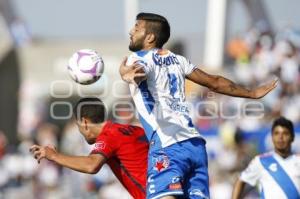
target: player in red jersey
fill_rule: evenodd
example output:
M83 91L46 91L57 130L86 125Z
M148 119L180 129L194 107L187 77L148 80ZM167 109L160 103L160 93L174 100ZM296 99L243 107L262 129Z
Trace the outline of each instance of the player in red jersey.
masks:
M143 129L137 126L113 123L110 121L105 121L106 114L105 107L99 98L83 98L78 102L74 108L74 115L77 120L78 127L81 133L89 144L95 144L90 154L86 156L72 156L61 154L52 147L46 146L33 145L30 150L39 163L43 158L53 161L62 166L84 173L94 174L98 172L104 163L107 163L110 167L115 175L132 196L136 199L142 199L146 198L146 190L145 192L146 182L148 144Z

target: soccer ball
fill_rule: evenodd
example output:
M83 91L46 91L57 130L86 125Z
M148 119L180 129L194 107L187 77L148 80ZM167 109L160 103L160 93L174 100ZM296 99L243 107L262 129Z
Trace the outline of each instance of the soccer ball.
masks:
M76 52L70 57L67 69L72 79L76 82L80 84L86 85L91 84L97 81L101 76L103 72L104 68L104 63L102 58L95 50L87 49L82 49Z

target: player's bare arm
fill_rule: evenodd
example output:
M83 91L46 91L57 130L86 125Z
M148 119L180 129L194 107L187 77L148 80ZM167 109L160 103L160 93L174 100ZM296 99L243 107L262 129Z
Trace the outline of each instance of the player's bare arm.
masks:
M39 162L44 158L54 162L64 167L70 168L70 169L85 173L94 174L98 172L106 161L106 159L103 155L97 154L93 154L86 156L71 156L62 154L56 151L57 150L51 147L47 146L45 146L33 145L30 149L30 151L33 155L35 159Z
M137 63L136 62L131 65L126 66L127 58L124 58L124 59L121 64L119 68L119 72L121 76L121 77L125 82L135 84L133 85L138 85L141 81L145 79L146 76L144 71L143 70L143 66L142 66Z
M230 80L218 75L212 75L208 74L201 70L197 68L192 73L187 76L188 79L200 85L207 87L211 90L215 92L231 96L238 97L257 99L264 97L267 94L274 89L277 85L277 80L274 80L269 83L263 85L250 90L250 89L245 88L236 84Z
M241 195L245 185L245 182L244 182L239 179L238 179L235 184L233 188L232 195L232 199L240 199L241 197Z

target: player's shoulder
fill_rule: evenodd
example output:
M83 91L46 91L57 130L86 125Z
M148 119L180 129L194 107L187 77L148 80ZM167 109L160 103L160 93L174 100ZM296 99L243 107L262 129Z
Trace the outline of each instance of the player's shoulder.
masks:
M109 120L110 121L107 121L102 130L99 136L100 137L106 136L107 138L107 136L110 137L115 135L116 130L118 130L118 129L120 125L120 124L113 122Z
M192 64L190 60L184 56L180 54L171 53L172 56L175 57L176 57L177 61L182 64L187 65L188 65Z
M148 51L137 51L139 52L134 52L129 55L127 59L127 63L125 64L130 65L134 63L137 62L140 64L147 65L147 63L152 59L146 59L148 58L147 54L148 56Z
M258 154L254 156L251 162L254 163L256 163L260 161L260 159L265 159L263 158L271 157L273 155L272 152L268 152L264 153Z
M147 57L147 56L152 54L154 52L151 50L143 50L139 51L133 52L128 56L128 59L143 59Z
M265 152L267 153L263 153L256 156L258 158L256 159L261 159L268 158L274 155L273 154L272 152Z
M261 160L265 158L273 156L272 155L272 153L270 152L266 152L268 153L257 154L259 155L254 156L252 160L251 160L249 164L251 167L251 168L255 168L260 169L261 167Z
M110 121L109 121L104 127L103 129L97 138L96 142L104 142L109 145L118 145L120 141L121 139L122 141L122 133L120 133L120 128L121 128L120 124L114 123Z
M295 153L295 156L298 161L300 161L300 153Z
M117 123L110 121L106 126L108 127L104 129L105 131L106 132L110 134L114 134L114 132L118 131L119 128L124 127L124 125L119 123Z
M128 124L114 123L112 123L109 131L110 131L112 135L117 136L126 136L130 135L143 133L143 129L141 127Z

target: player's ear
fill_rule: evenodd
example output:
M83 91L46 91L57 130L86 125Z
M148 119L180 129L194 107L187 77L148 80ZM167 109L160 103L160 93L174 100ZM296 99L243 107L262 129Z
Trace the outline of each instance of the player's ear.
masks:
M83 121L81 123L84 127L85 130L88 130L88 120L85 118L83 116L81 121Z
M291 143L295 142L294 141L294 136L291 136Z
M148 43L154 43L156 39L155 35L152 33L149 34L148 33L146 38Z

